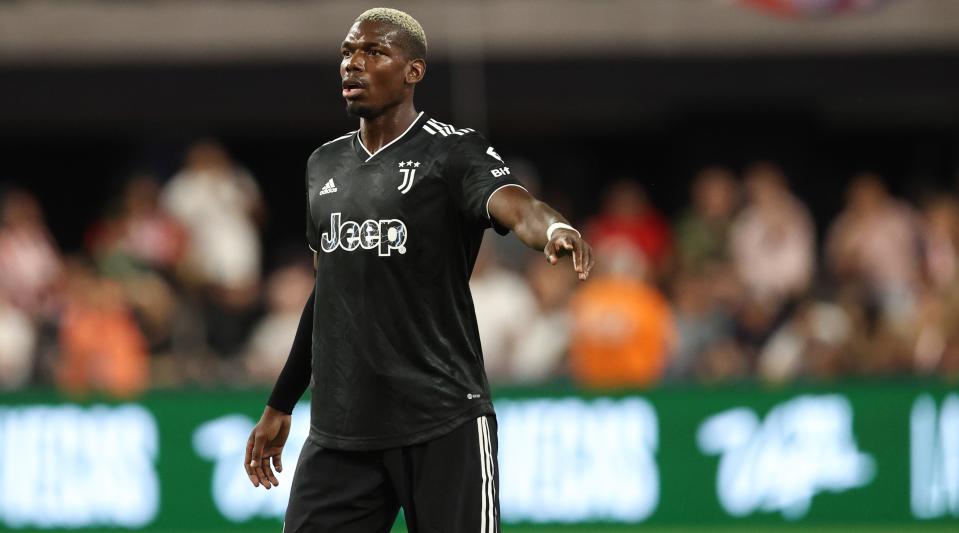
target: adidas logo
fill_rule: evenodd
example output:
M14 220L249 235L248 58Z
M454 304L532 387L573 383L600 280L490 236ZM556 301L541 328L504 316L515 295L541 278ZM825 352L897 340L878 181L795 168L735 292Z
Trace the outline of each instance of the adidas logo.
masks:
M332 193L337 192L337 188L331 178L320 190L319 195L323 195Z

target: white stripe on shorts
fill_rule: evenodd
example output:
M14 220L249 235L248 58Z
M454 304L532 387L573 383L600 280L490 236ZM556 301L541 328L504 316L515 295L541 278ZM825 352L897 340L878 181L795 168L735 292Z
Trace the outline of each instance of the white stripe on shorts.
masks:
M494 496L495 492L495 475L493 458L487 418L484 416L477 418L482 483L481 498L481 516L480 533L496 533Z
M481 518L480 533L487 533L486 514L487 500L485 496L487 485L487 476L485 446L485 440L483 436L483 432L482 417L477 418L478 439L482 482L481 487Z
M489 485L489 509L490 533L498 533L497 524L495 514L496 509L495 502L496 483L495 460L491 444L490 430L488 423L488 418L484 416L483 421L485 429L485 433L487 452L487 462L490 480Z

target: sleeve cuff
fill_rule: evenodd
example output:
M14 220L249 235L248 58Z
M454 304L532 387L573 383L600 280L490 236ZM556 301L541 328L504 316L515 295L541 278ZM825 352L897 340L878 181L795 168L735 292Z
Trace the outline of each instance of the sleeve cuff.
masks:
M500 235L505 235L509 233L509 229L497 223L491 216L489 209L489 203L494 194L505 187L518 187L528 192L528 190L522 185L518 183L507 183L497 187L490 192L487 196L485 204L485 211L487 219L489 222L491 227Z

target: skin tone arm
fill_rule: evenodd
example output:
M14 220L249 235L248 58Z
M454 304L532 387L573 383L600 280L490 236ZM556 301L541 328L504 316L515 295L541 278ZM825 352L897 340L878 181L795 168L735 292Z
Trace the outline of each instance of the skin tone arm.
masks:
M531 248L543 251L549 263L556 265L561 257L568 255L572 257L574 270L580 280L586 280L595 262L590 245L575 232L564 228L555 229L549 241L546 234L548 227L555 222L568 223L560 214L543 202L532 197L525 189L518 187L505 187L495 192L488 203L490 216L498 223L508 228L524 243Z

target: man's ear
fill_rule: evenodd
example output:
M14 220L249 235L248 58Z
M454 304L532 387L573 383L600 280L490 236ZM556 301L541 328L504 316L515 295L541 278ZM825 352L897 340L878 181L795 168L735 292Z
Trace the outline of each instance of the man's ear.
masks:
M424 78L426 70L426 65L424 59L415 59L410 62L407 69L405 82L409 84L415 84L419 82Z

